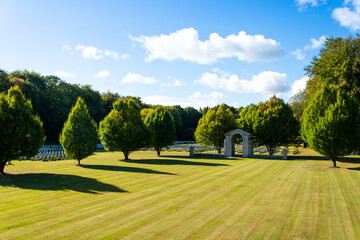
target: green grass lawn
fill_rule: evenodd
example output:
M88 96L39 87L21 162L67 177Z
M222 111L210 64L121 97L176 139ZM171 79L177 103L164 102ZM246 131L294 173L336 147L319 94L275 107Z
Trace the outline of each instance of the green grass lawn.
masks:
M49 162L13 161L14 165L6 166L5 171L10 175L0 176L0 239L189 239L360 239L360 163L353 159L345 159L338 163L339 169L328 168L333 164L315 155L313 161L304 156L293 156L291 160L226 159L188 158L187 153L165 152L163 157L156 157L154 152L137 152L130 155L131 161L125 162L121 153L96 153L96 154L82 161L83 166L77 166L75 160L69 160Z

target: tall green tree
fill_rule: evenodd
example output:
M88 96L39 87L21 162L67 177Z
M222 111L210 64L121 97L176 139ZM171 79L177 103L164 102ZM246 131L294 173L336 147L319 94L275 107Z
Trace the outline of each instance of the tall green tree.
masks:
M137 150L150 144L151 137L151 133L144 123L141 118L139 105L131 98L127 101L120 99L113 104L113 110L106 116L104 120L100 122L99 133L101 141L107 151L119 150L123 152L125 159L128 159L130 153Z
M336 162L340 156L348 155L359 147L360 131L360 120L359 105L355 99L355 97L350 95L344 90L336 86L323 86L313 97L304 112L303 128L302 132L310 147L322 154L333 161L333 166L336 167Z
M324 46L320 51L319 55L314 57L312 61L305 69L310 78L307 83L306 92L309 96L306 100L309 101L323 85L335 85L340 87L353 95L360 101L360 34L355 37L350 36L346 39L339 37L334 38L332 37L327 39Z
M81 160L89 156L96 151L98 139L97 132L97 127L95 121L91 117L83 99L79 97L75 105L72 109L69 115L67 120L64 125L63 129L59 138L60 143L63 147L66 155L71 158L77 160L79 166Z
M171 145L176 139L176 132L175 123L173 118L169 112L163 107L157 107L154 111L149 113L145 120L145 124L147 125L150 130L152 134L152 145L156 151L159 157L162 148Z
M227 108L225 104L221 104L217 109L212 109L208 110L206 114L200 119L197 127L195 133L195 137L196 141L203 145L209 146L222 147L224 146L224 142L225 134L230 131L236 129L235 116L229 108ZM221 151L219 149L219 154Z
M253 139L260 145L264 145L268 148L269 154L273 155L273 149L279 146L286 145L294 142L299 134L299 126L298 121L294 118L293 113L289 105L282 100L274 96L264 103L259 103L256 107L255 105L244 108L240 113L240 117L237 121L238 127L253 134Z
M42 123L39 118L33 114L33 109L30 101L26 99L18 87L14 87L9 90L7 95L4 94L0 94L0 173L5 175L4 168L7 162L11 160L16 159L22 156L31 157L38 153L45 140L44 131L42 127Z

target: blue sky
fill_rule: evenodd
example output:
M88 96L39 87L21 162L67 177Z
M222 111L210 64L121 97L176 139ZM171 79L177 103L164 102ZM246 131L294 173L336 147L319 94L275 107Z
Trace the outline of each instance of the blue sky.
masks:
M238 107L267 100L271 95L275 94L287 101L291 96L305 85L307 79L303 69L319 51L326 37L356 35L360 27L360 0L331 1L319 0L307 0L203 1L78 1L0 0L0 68L9 72L20 69L26 69L43 74L54 74L70 83L90 84L93 88L102 92L109 90L123 95L140 96L144 102L153 104L191 106L196 108L224 103Z

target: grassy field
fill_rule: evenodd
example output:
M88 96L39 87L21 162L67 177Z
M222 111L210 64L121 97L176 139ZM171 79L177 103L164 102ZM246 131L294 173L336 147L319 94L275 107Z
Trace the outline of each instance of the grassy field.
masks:
M339 162L337 169L329 168L332 164L319 156L306 157L314 154L307 149L301 156L295 156L288 160L228 159L187 158L186 153L166 153L161 157L156 157L154 152L138 152L131 155L131 161L125 162L121 153L98 153L82 161L83 166L77 166L74 160L47 162L13 161L14 165L6 166L5 171L10 175L0 176L0 239L194 239L360 239L360 163L356 159L346 158Z

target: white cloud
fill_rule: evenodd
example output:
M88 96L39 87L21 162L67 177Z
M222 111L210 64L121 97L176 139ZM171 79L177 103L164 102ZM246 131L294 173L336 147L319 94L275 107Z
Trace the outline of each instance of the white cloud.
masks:
M296 94L301 90L304 90L306 86L306 84L309 79L309 77L305 76L300 79L295 81L294 82L291 88L291 96L295 95Z
M44 74L47 75L52 75L57 76L62 79L76 78L74 77L76 76L72 73L67 72L60 70L62 71L56 71L50 74Z
M97 49L96 47L91 46L77 45L75 48L75 50L81 51L83 57L86 58L93 59L97 60L102 58L102 51Z
M136 83L149 84L153 84L157 82L157 80L152 77L145 77L139 74L135 74L130 72L122 79L122 84L131 83Z
M300 11L304 9L308 6L311 5L309 6L315 7L326 3L326 0L295 0L296 4L299 6L298 10Z
M85 58L97 60L107 57L115 59L126 59L131 58L129 54L120 54L114 51L113 51L106 49L101 50L93 46L87 46L78 44L73 48L67 44L62 46L62 50L65 51L70 52L68 53L73 54L72 50L79 51L80 51L83 57Z
M284 73L280 73L269 71L263 71L257 75L253 75L251 80L241 79L235 74L223 75L219 75L216 73L207 73L202 74L201 78L194 82L210 87L214 89L223 89L230 92L249 93L259 93L263 95L270 95L283 92L286 92L290 90L290 87L287 80L287 75Z
M208 64L216 62L221 59L227 58L236 57L240 60L251 62L258 61L265 61L277 59L284 55L284 51L276 40L267 39L262 35L248 35L243 31L239 32L238 35L230 35L224 38L215 33L210 34L209 39L204 41L200 41L198 33L194 28L185 28L185 29L179 30L168 35L161 34L160 36L150 36L130 37L133 41L141 44L146 50L147 56L146 61L152 61L157 59L161 59L169 61L178 60L182 60L194 62L201 64Z
M169 83L161 83L161 86L168 87L175 87L184 86L187 84L184 81L176 79L173 79L173 81ZM173 78L169 77L167 78L170 80Z
M312 43L304 47L304 50L315 49L319 48L326 42L327 38L327 36L322 36L317 39L313 38L310 39L311 42Z
M105 49L104 51L103 49L103 54L106 56L111 57L115 59L119 59L120 57L118 53L110 50Z
M345 6L344 7L336 8L332 13L332 17L338 21L339 21L340 25L344 27L349 28L353 31L356 31L360 29L360 0L345 0L344 2ZM351 5L350 7L347 5Z
M222 103L221 100L227 97L220 92L214 91L209 94L203 94L199 92L196 92L186 98L180 98L165 96L153 96L143 97L142 99L145 103L152 104L157 104L170 106L175 105L179 105L183 107L186 107L191 106L197 108L208 106L212 107Z
M299 60L303 60L305 58L306 54L307 51L312 50L319 48L326 42L327 38L327 36L322 36L317 39L313 38L310 39L310 41L311 43L307 45L302 49L296 49L295 51L289 52L293 55Z
M110 76L110 72L106 70L105 70L98 72L95 76L95 78L102 78L109 77Z
M306 55L304 51L300 49L296 49L296 50L291 52L291 54L295 56L297 60L302 60L304 59Z

